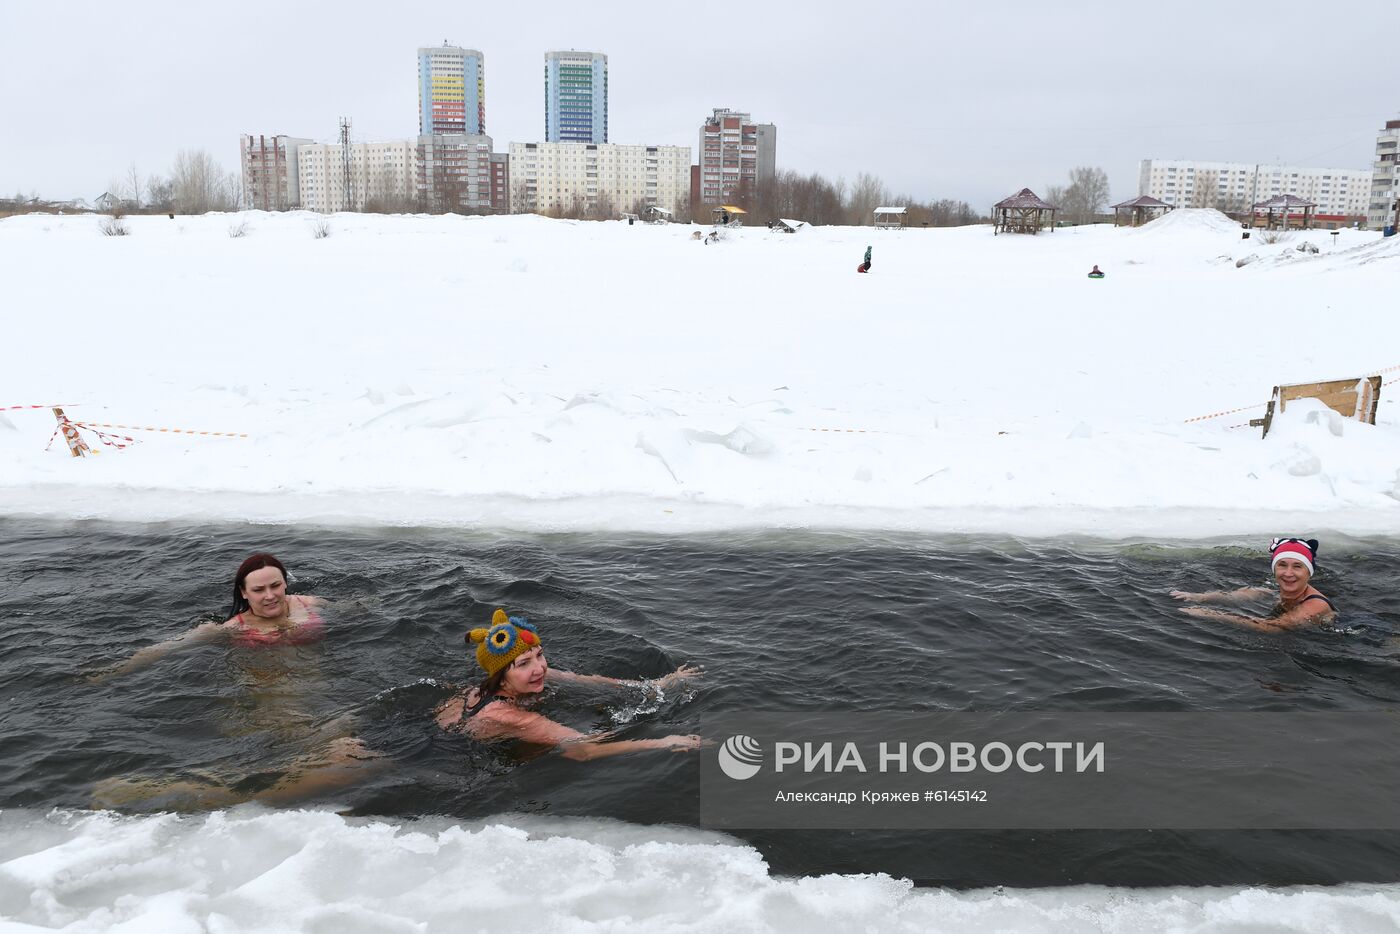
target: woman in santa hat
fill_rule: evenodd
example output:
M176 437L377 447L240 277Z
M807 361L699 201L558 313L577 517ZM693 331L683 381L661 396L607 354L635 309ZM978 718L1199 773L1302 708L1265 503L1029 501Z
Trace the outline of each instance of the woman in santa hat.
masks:
M1335 616L1335 608L1329 599L1311 585L1319 543L1316 539L1276 538L1270 543L1271 567L1278 586L1277 603L1268 617L1260 618L1199 606L1183 608L1182 612L1201 618L1230 622L1263 630L1289 629L1328 621ZM1179 600L1196 603L1242 604L1273 594L1272 589L1260 587L1246 587L1231 591L1212 591L1201 593L1172 591L1171 596Z

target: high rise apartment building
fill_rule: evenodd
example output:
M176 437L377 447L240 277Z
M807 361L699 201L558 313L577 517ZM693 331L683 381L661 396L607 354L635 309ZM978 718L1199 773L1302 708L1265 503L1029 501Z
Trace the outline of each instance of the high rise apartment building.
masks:
M269 211L284 211L300 206L298 147L314 143L311 139L294 138L283 135L265 136L242 135L240 146L240 158L243 198L245 206L250 209Z
M691 154L689 147L544 142L510 144L510 209L513 213L569 211L588 212L612 217L652 205L677 213L685 209L689 187Z
M771 124L755 124L749 114L717 108L701 127L699 137L698 191L692 193L701 203L720 204L735 200L742 200L742 196L774 176L776 164L776 127Z
M471 213L504 212L509 209L508 164L504 154L492 154L493 143L489 135L437 134L419 137L417 148L417 170L415 184L419 203L423 209L435 212Z
M303 209L328 213L339 211L362 211L367 209L412 210L414 205L416 152L413 142L405 141L351 143L350 147L349 174L350 191L347 197L345 154L341 144L311 144L298 147L300 201Z
M1364 217L1370 199L1371 173L1367 170L1336 168L1312 168L1274 165L1149 159L1140 162L1139 195L1149 195L1176 207L1212 207L1227 212L1248 212L1253 204L1264 201L1276 195L1289 194L1315 202L1318 215Z
M1371 229L1381 229L1397 223L1397 201L1400 197L1400 174L1397 170L1397 152L1400 148L1400 120L1389 120L1377 136L1375 160L1372 166L1367 208L1367 226Z
M550 51L545 54L545 141L553 143L559 142L608 143L608 63L606 54L574 51Z
M444 44L440 48L418 48L419 91L419 135L452 134L479 135L485 133L484 86L484 57L480 51Z

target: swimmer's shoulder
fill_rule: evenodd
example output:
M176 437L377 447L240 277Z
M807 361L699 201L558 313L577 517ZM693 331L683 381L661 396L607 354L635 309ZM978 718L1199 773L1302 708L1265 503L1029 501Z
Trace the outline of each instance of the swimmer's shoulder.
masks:
M1329 598L1319 592L1305 596L1299 603L1299 608L1305 608L1305 613L1308 618L1326 614L1333 614L1337 612L1335 606Z
M459 728L466 708L466 698L464 694L458 693L449 698L437 707L434 712L434 718L439 727L445 730Z

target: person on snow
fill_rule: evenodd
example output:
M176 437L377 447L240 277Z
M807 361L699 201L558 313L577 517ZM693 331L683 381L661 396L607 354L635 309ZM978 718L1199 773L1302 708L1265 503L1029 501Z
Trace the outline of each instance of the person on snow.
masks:
M857 267L857 271L861 273L866 273L870 270L872 263L872 246L867 246L862 264Z
M1096 264L1095 264L1088 276L1089 278L1101 279L1105 277L1105 275Z

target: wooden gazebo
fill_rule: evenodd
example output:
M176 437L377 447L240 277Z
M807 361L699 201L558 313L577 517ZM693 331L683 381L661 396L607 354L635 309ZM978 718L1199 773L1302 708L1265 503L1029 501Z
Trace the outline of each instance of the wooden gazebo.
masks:
M1155 219L1172 210L1173 206L1150 196L1144 195L1139 197L1113 205L1115 227L1126 225L1136 227Z
M1260 215L1263 211L1262 225L1269 230L1286 230L1293 226L1291 218L1301 219L1298 225L1301 229L1311 229L1317 205L1313 202L1288 194L1279 194L1265 201L1254 204L1252 210L1254 227L1260 226L1261 220Z
M1048 223L1053 232L1054 226L1054 215L1059 208L1043 200L1028 188L1023 188L1020 192L1001 201L994 205L994 235L1003 232L1014 232L1036 234Z

